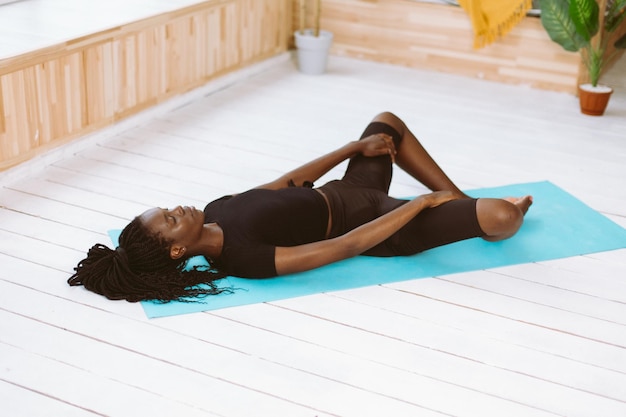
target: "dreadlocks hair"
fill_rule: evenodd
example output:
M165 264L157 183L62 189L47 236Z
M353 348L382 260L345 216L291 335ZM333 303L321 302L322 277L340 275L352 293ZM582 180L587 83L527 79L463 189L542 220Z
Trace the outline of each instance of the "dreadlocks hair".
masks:
M231 288L219 288L214 281L225 277L225 274L211 267L196 266L190 269L185 268L186 260L172 259L169 252L171 242L166 241L161 235L152 233L137 217L124 228L120 236L118 248L114 250L102 244L96 244L89 250L86 258L79 262L74 269L75 273L67 281L70 286L82 285L89 290L113 300L125 299L130 302L145 300L154 300L159 302L180 301L190 302L195 299L226 292L232 292Z

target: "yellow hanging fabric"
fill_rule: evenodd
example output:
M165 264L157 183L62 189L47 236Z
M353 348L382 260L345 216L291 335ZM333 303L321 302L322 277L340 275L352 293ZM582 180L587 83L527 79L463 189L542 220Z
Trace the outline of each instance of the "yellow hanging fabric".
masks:
M528 11L532 6L532 0L459 0L460 6L468 13L473 27L474 35L474 48L481 48L491 43L507 34L511 29L523 19Z

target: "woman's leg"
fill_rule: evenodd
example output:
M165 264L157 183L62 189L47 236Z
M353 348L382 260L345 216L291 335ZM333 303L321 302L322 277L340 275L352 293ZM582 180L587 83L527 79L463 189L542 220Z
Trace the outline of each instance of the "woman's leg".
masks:
M524 214L532 202L530 197L509 200L485 198L476 199L466 198L450 201L439 206L422 211L406 225L387 239L364 253L370 256L401 256L412 255L436 247L471 238L480 237L489 241L496 241L506 239L514 235L519 229L523 222ZM390 210L402 203L389 197L387 200Z
M469 197L459 189L432 158L402 120L390 112L384 112L376 116L373 120L386 123L393 127L403 137L395 158L396 164L427 187L433 191L447 190L456 193L463 198ZM498 199L478 199L476 211L480 227L485 234L483 238L490 241L495 241L505 239L514 235L522 224L524 216L532 203L532 197L526 196L520 198Z
M522 225L524 216L532 203L532 196L526 196L519 198L502 199L484 198L477 199L476 210L476 215L480 226L484 233L483 239L490 241L497 241L509 238L515 234Z
M431 157L418 140L408 128L403 121L393 114L388 112L383 112L375 117L372 121L382 122L388 124L398 131L402 137L402 140L396 154L395 159L397 165L431 190L436 191L448 190L458 194L463 197L468 197L451 180Z
M344 175L342 181L349 184L360 187L374 188L385 193L389 192L393 170L393 162L391 156L387 154L373 157L368 157L359 154L351 158ZM365 129L361 135L360 140L376 134L382 134L390 136L398 147L403 137L393 127L386 123L372 121Z
M459 189L433 159L401 119L389 112L383 112L375 117L373 121L383 122L393 127L402 137L395 159L397 165L427 187L433 191L447 190L456 193L463 198L469 197ZM532 196L526 196L519 198L498 199L484 198L478 199L476 206L476 214L480 228L484 231L483 239L491 241L496 241L506 239L514 235L519 229L523 222L523 218L532 203Z

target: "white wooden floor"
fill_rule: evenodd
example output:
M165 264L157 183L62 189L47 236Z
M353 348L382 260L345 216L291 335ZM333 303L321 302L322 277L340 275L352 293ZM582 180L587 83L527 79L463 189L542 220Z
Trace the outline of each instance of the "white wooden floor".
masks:
M617 91L604 118L579 115L575 96L333 57L327 74L318 77L300 75L285 55L229 86L219 82L1 176L0 201L0 414L18 416L364 416L626 416L626 250L364 288L211 312L148 320L138 304L111 301L65 284L72 268L94 242L108 243L105 230L120 227L147 207L204 203L223 194L247 189L357 137L372 115L387 109L404 118L462 189L541 180L552 181L626 227L626 88ZM425 191L404 175L396 175L391 193L405 197ZM342 166L327 177L341 174Z

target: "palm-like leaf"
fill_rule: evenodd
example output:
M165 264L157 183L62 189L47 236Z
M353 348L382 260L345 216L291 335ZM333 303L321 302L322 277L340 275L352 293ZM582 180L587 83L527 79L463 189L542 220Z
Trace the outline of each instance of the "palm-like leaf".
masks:
M548 34L552 40L562 46L565 50L575 52L586 46L590 42L578 33L577 28L569 14L570 0L553 0L551 1L541 1L541 21Z
M599 26L599 8L598 3L594 0L570 0L569 11L569 15L576 28L577 33L584 39L586 43L590 42L592 37L598 32Z

